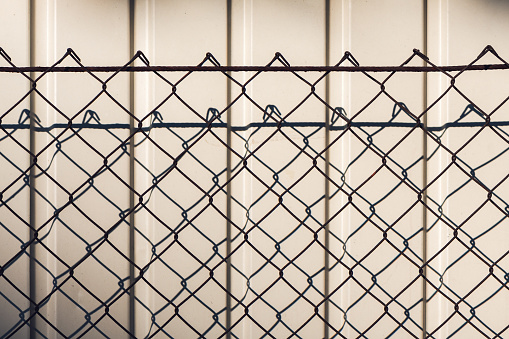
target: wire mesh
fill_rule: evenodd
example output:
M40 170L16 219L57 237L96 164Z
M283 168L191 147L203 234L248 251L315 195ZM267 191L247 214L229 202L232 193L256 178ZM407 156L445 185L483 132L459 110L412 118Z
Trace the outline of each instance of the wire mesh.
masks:
M0 275L1 337L23 335L79 337L257 337L409 338L470 337L502 338L508 334L508 206L506 194L508 137L503 74L509 66L489 45L467 66L438 67L417 50L398 67L362 67L348 51L334 67L293 66L279 53L264 67L224 67L210 53L195 67L151 66L141 51L121 67L87 67L71 48L51 67L17 67L3 50L1 135L0 221L2 241ZM422 82L425 72L438 88L436 99L423 94ZM503 80L486 84L477 79L482 68ZM129 72L135 72L134 93L128 92ZM494 57L496 65L479 65L481 58Z

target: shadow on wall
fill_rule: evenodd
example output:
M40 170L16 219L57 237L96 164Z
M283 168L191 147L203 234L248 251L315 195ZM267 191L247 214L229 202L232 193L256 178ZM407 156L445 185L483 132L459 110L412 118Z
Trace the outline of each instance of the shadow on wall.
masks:
M264 183L263 192L247 206L240 197L232 196L232 205L245 212L245 225L234 225L233 242L241 240L247 230L256 229L265 235L276 251L256 272L247 273L233 264L232 269L244 279L245 289L258 295L262 292L249 282L269 266L277 254L294 261L280 249L289 245L299 237L298 233L313 223L325 228L323 220L312 212L315 207L347 190L370 208L365 221L353 226L351 236L344 238L330 230L330 235L342 243L345 252L341 258L357 263L373 277L381 275L399 255L388 259L388 265L378 271L372 271L360 261L360 257L348 252L350 237L376 219L382 230L392 226L392 221L385 220L379 208L402 184L421 190L422 182L413 182L407 173L422 165L423 154L415 154L409 165L399 164L392 154L386 155L387 148L378 147L379 135L386 129L420 129L419 125L403 103L396 103L387 121L362 121L362 115L350 121L344 109L338 106L332 113L330 122L287 122L275 104L266 106L262 121L250 123L244 126L231 126L233 137L244 144L244 153L233 159L232 175L245 169L244 159L249 158L258 179ZM54 180L47 174L64 158L71 175L88 178L79 189L72 193L72 201L61 206L52 203L46 196L46 191L36 187L34 193L53 213L40 230L34 246L48 248L42 245L56 228L65 231L81 254L63 258L59 252L51 252L50 260L61 261L66 268L47 267L45 262L35 259L35 267L53 281L49 297L40 302L39 308L44 308L58 296L75 308L77 325L69 336L77 336L101 316L106 305L129 293L129 276L119 274L116 269L108 264L104 253L95 250L101 247L118 256L122 249L110 240L118 229L128 229L130 209L117 202L117 197L103 191L107 183L100 178L114 171L117 165L129 158L129 139L122 138L116 131L129 131L129 124L102 124L98 113L88 109L80 123L73 124L72 132L63 137L59 132L67 128L67 124L42 125L40 119L34 115L34 133L46 134L55 144L45 152L53 152L48 163L41 164L34 180ZM195 293L188 285L193 278L209 270L210 263L226 261L224 251L217 249L226 247L227 239L210 233L193 215L218 192L227 194L225 185L226 167L211 166L196 155L190 145L211 131L229 128L216 108L209 108L205 117L207 122L197 123L166 122L160 112L154 111L149 125L142 128L144 136L135 143L135 150L145 143L164 148L164 144L151 134L155 130L164 131L181 142L178 153L174 153L173 159L190 158L208 179L208 186L200 185L201 193L190 200L181 198L187 193L164 190L159 184L173 171L180 171L176 161L156 172L146 167L145 163L135 158L135 163L153 179L142 203L135 208L134 213L144 212L156 191L176 211L171 224L159 220L166 228L166 236L155 241L137 229L137 235L144 238L152 253L151 261L157 261L181 284L160 308L152 309L143 300L136 298L136 302L151 315L154 331L164 324L156 319L181 295ZM364 144L347 164L330 163L333 184L329 197L322 196L310 203L306 198L292 192L293 186L281 180L287 170L300 159L309 155L325 162L325 145L310 142L311 137L328 129L330 131L354 131ZM375 202L364 196L348 180L349 173L356 163L370 152L386 158L401 179ZM252 210L265 199L269 199L273 192L285 192L295 200L295 213L304 216L290 233L282 239L273 234L271 228L252 218ZM191 228L213 248L208 257L190 261L188 269L182 272L162 256L178 233L186 227ZM0 309L0 333L2 338L9 336L30 317L27 292L8 280L4 280L0 292L2 303L10 306ZM275 167L250 146L251 138L264 130L286 132L291 131L293 141L297 147L284 165ZM80 153L65 147L74 139L87 138L87 131L100 130L107 138L116 140L118 151L111 153L106 166L99 161L92 166L81 163ZM445 143L446 134L453 129L481 128L487 124L483 115L469 104L456 119L441 126L427 126L430 145L428 160L436 156ZM72 281L79 284L79 267L85 260L94 262L108 277L109 292L105 295L89 289L85 292L68 291L63 283L69 281L71 266L75 275ZM28 242L8 224L11 216L0 220L0 226L5 235L4 240L19 246L20 250L1 254L3 259L2 274L8 278L11 272L25 266L28 272ZM0 205L3 216L11 213L28 228L30 221L23 218L10 208L18 195L28 195L30 178L29 171L19 165L17 159L10 158L0 148L0 157L20 175L23 183L15 189L5 190ZM442 211L431 228L442 219L455 226L459 226L443 212L444 203L472 181L481 182L475 173L509 151L507 143L497 154L482 163L472 166L458 154L457 161L469 170L471 177L467 178L441 201L429 197L428 203L433 210ZM82 197L93 195L105 213L114 213L116 217L114 225L105 225L102 221L87 217L87 206L80 204ZM22 110L17 124L3 124L1 128L8 133L0 141L16 139L18 131L29 130L30 111ZM226 313L225 307L214 308L198 298L200 305L214 315L206 331L218 326L224 330L226 325L216 320ZM325 297L322 286L312 282L319 272L307 272L293 263L308 278L310 289ZM490 122L490 127L508 140L507 121ZM400 240L408 244L420 231L406 236L393 228ZM77 218L66 217L64 211L72 206ZM460 230L474 244L478 236ZM95 299L95 306L85 305L83 298ZM239 300L232 305L234 311L242 308L240 295ZM282 312L289 309L303 296L299 295ZM374 279L373 286L385 291L385 287ZM350 306L353 307L369 293L364 293ZM501 223L503 218L488 227L488 232ZM350 311L334 304L339 309L346 315ZM83 285L76 288L83 291L89 287ZM158 211L151 211L156 219ZM121 178L128 184L130 178ZM420 252L416 251L413 255L420 257ZM446 272L434 272L441 276Z

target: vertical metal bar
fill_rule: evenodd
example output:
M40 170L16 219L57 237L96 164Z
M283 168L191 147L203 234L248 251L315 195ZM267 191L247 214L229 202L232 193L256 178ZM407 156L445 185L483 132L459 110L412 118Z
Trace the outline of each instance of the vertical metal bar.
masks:
M230 149L232 145L231 115L231 111L230 107L227 111L227 152L226 156L227 164L226 179L228 183L226 188L227 192L226 211L227 218L226 227L226 254L227 258L226 263L226 287L227 291L226 300L226 327L228 331L226 334L226 339L231 339L231 334L229 330L231 326L231 306L232 301L231 294L231 230L232 226L230 221L231 219L231 185L229 182L231 179L231 162L232 162ZM232 16L232 0L227 0L227 65L231 66L232 50L231 32ZM231 101L231 82L227 77L227 106Z
M327 223L325 227L325 234L324 243L326 250L324 260L324 296L326 299L324 305L324 317L325 321L324 326L324 338L329 338L329 302L328 298L330 290L329 281L330 278L329 273L330 273L329 250L330 241L329 237L330 227L328 221L330 217L330 188L328 180L327 178L325 181L325 202L324 219ZM325 65L329 67L330 61L330 0L325 0ZM328 107L325 107L325 147L328 147L330 140L330 113ZM329 104L330 98L330 80L328 74L325 79L325 100L327 104ZM330 168L329 164L330 158L330 153L328 148L325 153L325 173L328 179L330 172Z
M135 220L134 207L135 203L134 198L134 165L135 161L134 152L135 150L134 135L129 142L129 185L131 189L129 192L129 209L131 212L129 216L129 257L130 261L129 268L129 284L131 287L129 295L129 330L132 336L135 337L135 289L134 285L135 277L135 272L133 263L135 259ZM129 52L131 58L135 53L134 37L135 33L134 27L135 21L135 0L129 0ZM129 111L134 115L134 72L130 72L129 88L130 106ZM134 118L130 115L129 127L130 125L130 134L134 133Z
M36 249L34 241L29 248L29 281L30 315L30 338L36 338L36 317L35 313L36 291ZM31 241L34 237L34 231L36 228L35 175L35 167L31 167L29 175L29 212L30 234L29 238ZM28 9L29 13L29 49L30 67L35 66L35 0L30 0ZM30 164L33 164L35 152L36 152L35 133L35 91L30 94L29 120L30 126L29 140L30 158ZM35 80L35 73L30 71L30 78Z
M423 202L423 238L422 245L423 277L426 278L427 269L425 264L427 260L427 191L424 191L422 196ZM422 314L422 327L423 329L422 338L425 339L427 336L427 284L425 279L423 279L422 293L423 297ZM427 55L428 36L427 35L428 25L427 10L428 12L427 0L423 0L423 51L424 55ZM426 133L423 133L423 178L422 187L427 186L427 158L428 154L427 143L427 137ZM423 72L423 110L426 110L428 105L427 94L427 72ZM422 122L426 130L427 128L427 112L423 117ZM423 66L427 66L425 61L423 61Z

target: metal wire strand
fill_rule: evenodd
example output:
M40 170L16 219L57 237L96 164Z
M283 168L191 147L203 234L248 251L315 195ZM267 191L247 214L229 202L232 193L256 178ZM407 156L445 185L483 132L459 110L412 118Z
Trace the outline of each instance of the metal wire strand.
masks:
M508 223L509 203L503 187L508 181L509 124L505 116L507 96L488 111L461 87L464 74L475 71L505 72L509 64L489 45L469 65L437 66L417 49L399 66L361 66L349 51L333 66L292 66L279 52L264 66L222 66L210 52L197 66L153 66L142 52L138 52L123 66L87 67L71 48L52 66L20 67L0 47L0 79L18 75L29 90L5 101L11 105L0 114L0 228L5 245L0 259L0 298L5 312L0 329L2 339L18 336L37 318L35 331L43 336L52 331L63 337L128 335L132 337L242 337L248 329L253 337L309 338L319 328L334 338L411 337L466 336L502 338L509 328L506 323L495 323L490 315L505 312L497 302L509 293L508 245L492 249ZM442 93L423 110L404 103L393 85L401 72L437 73L446 85ZM134 114L116 86L124 72L147 72L161 95L150 109ZM347 72L357 76L368 96L356 109L335 107L336 97L323 94L326 79ZM74 84L85 83L98 90L73 93L80 106L72 108L50 93L44 81L58 73L72 73ZM454 95L465 106L448 108L459 116L436 126L422 123ZM37 248L32 282L42 285L33 294L19 281L31 247ZM232 99L219 107L204 107L219 98L206 99L213 77L213 92L228 82ZM35 226L20 205L32 186L38 205ZM150 326L133 329L125 310L135 285L135 313ZM141 220L135 224L136 249L146 254L131 259L126 236L132 220ZM439 304L442 311L423 327L421 303ZM438 171L430 171L424 184L419 176L425 158L428 162L441 160ZM430 256L423 259L420 247L424 229L428 235L441 234L446 238L428 238ZM413 146L415 135L426 136L428 154ZM125 167L133 149L137 180ZM30 151L27 135L34 120L35 151ZM70 323L58 321L60 309L74 315ZM328 111L330 122L316 117L316 106ZM498 64L480 64L487 53L500 60ZM419 224L416 214L424 209L429 224ZM25 105L33 97L39 112L31 112ZM263 92L269 80L272 85L277 93ZM130 191L134 197L134 207L125 202ZM328 221L322 217L324 204L328 204ZM325 268L329 279L326 293L323 280ZM445 194L429 193L441 186ZM410 66L418 59L427 66ZM422 299L423 284L427 291L427 301ZM292 94L284 87L301 88ZM226 122L227 111L236 119ZM206 86L193 88L203 80ZM325 252L328 264L321 263Z

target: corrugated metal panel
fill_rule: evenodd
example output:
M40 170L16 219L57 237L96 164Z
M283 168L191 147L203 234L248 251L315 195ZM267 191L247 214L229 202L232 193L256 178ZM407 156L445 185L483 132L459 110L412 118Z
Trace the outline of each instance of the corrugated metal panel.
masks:
M1 244L0 259L3 265L28 241L30 236L28 227L30 207L30 190L25 179L10 188L4 194L7 198L3 198L10 203L15 213L8 212L5 207L0 208L0 234ZM13 272L9 276L10 281L19 288L21 294L4 279L0 283L0 333L6 333L13 326L22 322L23 316L28 316L29 303L21 293L30 294L30 283L29 272L30 262L28 252L13 263L11 267ZM0 28L2 32L2 47L9 52L10 57L26 65L30 62L29 52L28 9L28 1L21 1L8 5L6 1L0 2L1 12ZM24 170L29 166L30 158L22 149L30 149L30 134L29 129L15 131L12 135L20 142L19 146L6 135L0 136L1 147L0 168L0 185L3 190L17 178L22 175ZM3 114L11 109L11 113L2 119L3 123L11 124L22 123L28 124L29 119L28 109L30 104L26 99L17 107L13 108L19 98L18 93L27 92L29 84L25 78L17 74L3 75L0 84L1 97L0 108ZM25 327L20 332L21 337L29 335L29 328ZM7 34L7 32L16 32L16 34Z
M353 273L357 280L348 279L350 271L333 260L334 267L331 271L331 291L346 280L346 284L332 297L330 318L337 329L344 326L342 332L348 338L354 338L376 321L384 311L384 306L374 298L389 304L389 310L401 322L410 317L413 321L404 323L410 331L418 335L422 326L422 307L419 301L422 297L422 284L419 280L398 297L398 303L389 303L392 297L414 280L419 270L385 241L365 260L356 264L380 242L382 233L374 223L387 227L392 226L392 231L388 232L388 238L403 252L408 245L414 252L404 251L413 260L420 263L422 251L422 206L416 205L398 222L398 217L406 212L415 200L414 193L403 184L388 170L384 168L353 195L353 202L358 210L352 204L331 223L331 250L349 267L354 267ZM424 49L424 8L422 2L394 1L385 2L367 1L333 1L331 9L331 64L338 61L346 50L351 51L360 65L395 65L404 62L411 54L412 48ZM406 128L385 128L379 123L391 121L406 123L414 121L390 99L402 102L413 112L420 112L423 108L423 74L397 74L385 84L387 94L382 94L370 107L364 108L380 91L380 87L363 73L338 73L331 76L331 105L350 118L358 116L357 121L374 123L374 127L364 127L356 134L366 143L374 144L379 151L388 152L410 131ZM345 183L347 192L351 192L358 187L382 165L381 159L352 133L341 130L331 131L331 141L341 138L330 148L331 166L331 175L339 183ZM406 182L422 184L423 163L421 158L423 135L418 130L411 134L389 156L388 166L401 176L406 172ZM348 202L348 197L331 185L331 193L337 192L331 200L331 216ZM390 334L396 327L393 319L384 316L370 332ZM372 74L379 82L388 77L387 73ZM411 65L422 65L422 60L416 59ZM396 11L406 15L395 16ZM370 289L371 297L363 286ZM365 216L373 219L371 223ZM389 260L395 260L388 266Z
M123 290L120 284L129 273L129 265L118 252L129 253L128 224L122 221L104 244L76 269L73 279L67 282L67 265L72 265L92 251L100 244L103 232L116 224L122 212L129 208L129 189L103 166L103 158L87 146L86 142L92 145L105 157L109 155L109 166L124 180L129 182L129 155L117 148L120 140L125 140L130 132L125 129L84 129L79 131L81 138L76 137L77 129L60 134L63 130L56 128L49 131L35 133L35 152L39 153L38 163L45 171L35 170L35 228L45 224L39 235L45 245L36 247L35 283L36 287L35 300L42 300L53 292L56 286L63 284L59 292L52 295L35 319L37 331L41 336L52 337L57 336L54 326L65 335L77 336L90 326L82 326L103 316L101 303L93 295L103 301L110 300ZM103 65L112 63L123 64L129 59L129 8L125 1L75 3L71 1L38 1L32 3L33 21L32 51L35 65L52 65L71 47L88 63ZM85 122L107 124L129 124L129 117L124 110L129 108L129 74L120 74L108 83L107 90L119 103L112 101L104 91L91 105L87 104L102 90L102 84L88 74L46 74L36 87L42 95L33 95L34 112L42 126L66 125L69 118L74 118L73 122ZM109 312L120 324L128 324L128 297L122 297ZM107 317L88 334L95 337L102 334L110 337L118 335L118 326ZM59 212L60 208L68 202L71 192L76 202ZM87 183L87 178L100 169L102 173ZM75 65L74 61L67 59L64 65ZM52 218L55 213L59 213L57 218Z
M178 312L185 322L177 318L157 334L186 337L196 336L190 326L209 337L218 337L224 330L218 324L225 324L225 292L212 280L192 295L209 276L209 271L202 267L199 260L214 268L226 254L226 223L224 218L212 208L200 212L209 202L203 192L212 192L218 183L224 183L226 178L226 153L218 138L226 141L226 129L216 130L216 136L208 134L197 144L193 145L203 128L182 128L186 124L203 122L203 118L210 119L214 109L221 111L226 105L226 82L222 74L206 74L193 74L179 85L176 93L172 96L172 87L154 74L140 74L135 87L136 116L147 126L155 122L172 124L176 127L150 130L150 139L142 134L137 140L135 152L137 158L135 187L138 192L145 192L157 179L162 181L147 195L148 200L136 215L136 224L139 232L136 236L136 262L142 267L160 255L145 276L145 280L137 284L136 331L138 337L152 335L175 314L175 307L185 300ZM221 61L226 60L226 3L222 1L201 2L197 1L180 2L148 1L136 5L136 49L142 49L153 64L187 65L200 63L210 51ZM226 264L214 270L214 277L219 284L226 286ZM214 196L214 205L226 214L226 193ZM186 73L163 74L174 85ZM185 152L188 146L193 150L178 160L178 170L170 171L175 159ZM173 246L175 232L178 232L178 242ZM181 101L190 103L191 111ZM164 146L164 152L160 149L154 143ZM161 292L155 294L154 288Z
M428 287L428 298L432 297L428 304L427 323L429 329L437 329L449 315L456 314L444 326L440 327L434 335L443 339L458 329L457 337L474 337L480 335L473 326L458 326L464 320L454 312L455 304L447 299L460 300L459 310L472 316L472 323L493 336L504 328L509 321L507 309L507 293L502 289L494 299L489 297L500 288L494 277L488 277L482 287L474 290L465 301L461 299L480 282L489 275L489 268L479 257L491 265L495 264L494 276L503 277L508 268L503 256L507 251L507 219L492 203L487 202L473 218L469 219L471 213L486 202L487 192L466 176L459 168L453 165L441 178L428 189L429 199L432 212L428 212L428 258L434 258L429 264L428 277L444 294L440 294ZM501 18L506 16L509 6L504 1L428 1L428 55L436 64L465 64L471 61L483 50L485 45L491 44L502 57L508 53L509 46L502 36L509 28L508 21ZM495 132L503 135L507 130L503 127L482 130L474 142L460 150L460 145L479 132L484 120L478 110L460 95L451 90L428 114L428 126L439 127L448 122L476 123L478 128L451 128L435 132L443 144L454 152L458 151L459 166L468 172L475 173L477 178L491 189L507 175L507 161L504 150L500 148L501 139ZM490 114L507 96L506 74L502 72L470 72L459 77L456 86L486 114ZM435 142L428 141L428 177L432 178L451 164L452 155L442 149L438 149ZM445 92L450 84L450 79L440 74L430 74L428 78L427 99L429 105ZM440 253L440 249L454 238L454 232L448 225L461 226L457 236L466 246L454 242ZM507 112L503 107L492 116L491 121L507 121ZM501 187L494 192L501 198L492 200L498 205L506 206L504 189ZM476 63L481 64L496 62L496 58L488 54ZM443 216L444 221L439 221L436 215ZM472 252L468 249L475 244Z
M348 196L326 180L319 169L351 192L382 165L380 160L354 134L337 129L316 129L311 123L332 120L331 112L313 95L289 118L289 122L309 122L309 126L276 134L264 143L275 130L230 128L263 122L269 113L286 115L309 94L309 87L291 73L264 73L245 89L256 105L244 96L229 111L226 106L243 91L220 73L192 73L172 95L172 87L184 74L166 73L169 84L153 73L117 74L93 103L86 106L102 89L102 84L88 74L46 74L36 88L42 95L31 95L3 119L4 124L28 123L30 108L36 125L47 126L75 121L111 127L67 132L54 141L61 128L32 132L28 129L16 130L15 138L26 148L37 152L40 169L31 174L36 189L31 193L25 180L10 188L12 212L0 206L1 265L31 238L26 223L39 227L49 221L38 234L45 246L37 246L31 267L27 253L10 268L8 277L22 292L38 301L52 295L36 317L34 330L42 337L77 336L88 330L87 336L126 336L119 324L139 336L195 337L191 327L214 338L242 318L231 334L238 337L261 337L269 327L274 337L286 337L315 313L314 306L319 304L318 314L299 332L300 337L332 337L336 328L347 338L356 337L383 313L386 302L392 315L418 337L423 326L437 338L445 338L459 328L458 337L473 337L480 334L453 310L458 297L463 315L475 310L473 322L494 335L508 323L507 289L490 299L500 286L491 276L464 301L463 297L486 277L489 268L478 257L498 262L495 274L503 280L508 236L505 217L486 197L486 192L461 171L459 165L493 187L507 175L504 149L499 149L500 137L487 128L459 153L465 164L455 165L427 189L430 211L415 203L415 193L384 168L356 193L357 210L351 206L327 224L328 233L319 228L348 202ZM127 63L134 50L141 50L153 65L198 65L210 51L221 64L266 65L278 51L293 65L336 64L348 49L362 65L396 65L407 59L415 47L426 53L435 64L466 64L489 43L502 55L509 55L506 39L508 5L503 1L319 1L83 1L0 1L1 45L18 65L52 65L71 47L86 65L117 65ZM414 122L395 103L400 102L418 115L447 89L451 81L443 74L399 73L385 83L385 93L367 109L363 108L381 89L363 73L336 73L317 85L316 94L350 118L358 114L362 122ZM409 183L421 187L451 164L451 155L417 130L381 127L364 127L361 138L386 152L404 138L392 152L389 166ZM439 129L448 121L483 123L472 104L452 91L426 113L428 126L433 127L443 144L454 151L480 130L475 128ZM461 90L488 114L508 95L503 72L474 72L460 76ZM294 144L319 157L317 167L285 196L285 206L306 222L306 228L282 208L265 217L278 201L257 178L245 170L213 198L215 209L199 212L208 202L205 195L221 186L243 165L241 157L257 150L247 164L279 195L298 180L313 163ZM1 333L7 335L30 312L27 300L6 281L0 279ZM30 157L1 134L2 190L29 166ZM355 265L381 240L381 233L365 216L389 228L388 238L416 262L431 258L426 276L441 292L417 281L393 302L392 298L419 275L419 269L384 241L361 265ZM30 84L18 74L2 74L0 113L8 111L19 93L26 93ZM183 127L189 123L200 123L218 113L228 127L207 134L170 172L175 159L191 145L200 129ZM133 299L123 292L130 283L128 258L135 261L134 273L155 259L143 280L137 282ZM155 122L172 124L175 129L155 129L135 137L134 148L127 142L133 122L148 127ZM114 227L111 237L67 279L66 270L101 243L102 231ZM384 316L369 333L389 333L398 327L395 320ZM280 274L259 253L285 269L285 278L263 293ZM143 204L130 200L129 183L139 192L145 192ZM106 317L102 302L122 295ZM326 248L313 244L303 255L298 253L313 240L312 229ZM350 280L337 291L350 272L335 259L354 269L357 282ZM160 330L175 313L174 307L187 298L174 322ZM242 300L258 323L250 320L234 299ZM232 75L243 84L254 74L246 72ZM249 244L236 249L244 240L241 230L250 229ZM499 207L504 204L503 182L497 190ZM298 291L311 290L306 300L298 297L291 285ZM211 280L201 263L216 268ZM300 74L311 83L317 79L316 73ZM73 205L59 213L59 208L66 205L72 192ZM506 121L500 109L491 120ZM440 251L450 240L461 239L467 247L456 242ZM105 156L117 176L102 165ZM121 218L136 204L134 217ZM30 330L25 326L16 336L27 337ZM457 237L447 224L462 227ZM97 169L102 174L82 186ZM180 232L177 245L170 247L176 231ZM469 214L484 203L482 210L470 219ZM468 244L476 244L477 257L469 250ZM424 238L421 230L424 222L430 229ZM382 82L388 74L378 73L373 76ZM424 294L429 300L424 309L420 301ZM221 285L228 288L233 297L227 298ZM417 56L410 65L424 65ZM486 221L494 228L484 235ZM136 228L133 247L131 220ZM325 304L322 294L333 293ZM489 55L481 63L496 62ZM328 153L317 154L331 143ZM236 152L225 152L225 143ZM96 148L102 155L92 151L86 143ZM104 316L95 328L90 324ZM233 250L230 261L222 261ZM495 158L487 171L485 164Z

